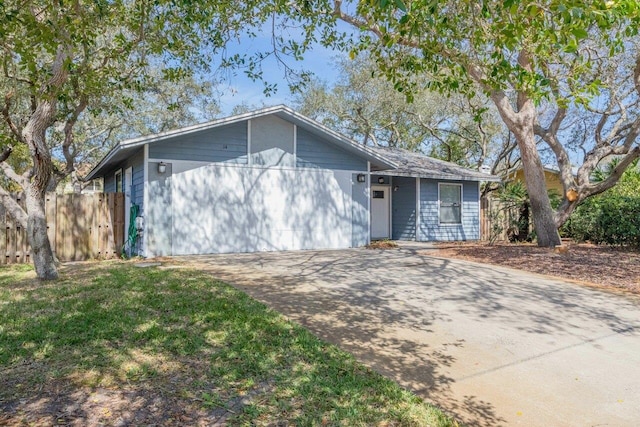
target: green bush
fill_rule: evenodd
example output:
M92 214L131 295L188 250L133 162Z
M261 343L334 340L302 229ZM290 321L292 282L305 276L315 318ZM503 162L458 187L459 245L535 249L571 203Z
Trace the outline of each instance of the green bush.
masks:
M608 196L590 199L577 208L565 226L566 234L578 241L590 241L597 244L624 245L640 248L640 197L632 197L616 195L606 195Z
M618 185L603 194L589 198L580 205L576 209L562 229L562 233L578 241L590 241L597 244L603 244L627 246L640 249L640 179L640 173L635 168L627 171Z

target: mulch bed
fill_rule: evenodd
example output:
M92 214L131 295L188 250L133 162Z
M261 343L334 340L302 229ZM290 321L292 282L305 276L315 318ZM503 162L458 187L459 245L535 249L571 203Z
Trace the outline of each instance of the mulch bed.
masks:
M460 242L462 243L441 243L437 245L438 250L436 256L455 258L490 264L499 265L603 287L620 289L640 295L640 253L627 250L623 248L570 243L566 244L568 250L563 254L548 248L541 248L531 244L521 244L499 243L491 246L485 243Z

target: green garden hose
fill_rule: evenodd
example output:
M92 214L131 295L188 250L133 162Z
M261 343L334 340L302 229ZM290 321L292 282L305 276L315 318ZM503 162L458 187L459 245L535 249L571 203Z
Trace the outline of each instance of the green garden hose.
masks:
M133 249L135 246L138 234L138 231L135 223L135 219L137 218L139 210L139 206L135 204L132 204L130 210L130 217L127 238L122 248L122 257L131 257Z

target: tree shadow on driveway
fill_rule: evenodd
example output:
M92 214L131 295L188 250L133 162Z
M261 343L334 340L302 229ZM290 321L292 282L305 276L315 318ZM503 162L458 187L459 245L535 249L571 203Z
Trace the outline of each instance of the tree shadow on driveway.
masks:
M638 301L619 300L615 311L611 309L611 294L547 280L537 276L519 275L504 269L434 258L415 250L354 250L262 253L188 257L184 260L239 288L307 328L320 337L354 354L359 360L451 413L459 420L468 425L493 426L511 423L516 412L500 399L509 400L509 387L496 383L495 388L504 387L503 394L496 398L496 391L464 386L470 379L510 369L572 346L598 346L600 340L617 333L631 334L638 330ZM529 413L546 402L529 402Z

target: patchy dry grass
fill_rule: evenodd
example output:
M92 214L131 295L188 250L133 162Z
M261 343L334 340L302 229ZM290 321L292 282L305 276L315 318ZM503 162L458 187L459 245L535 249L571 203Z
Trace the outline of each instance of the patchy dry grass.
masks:
M454 421L396 384L356 362L352 356L328 344L237 290L196 271L182 269L136 268L131 262L112 261L63 267L61 280L49 283L38 283L29 267L4 267L0 269L0 424L19 425L210 425L362 425L397 426L455 425Z
M387 239L382 239L384 240L379 240L373 241L367 245L366 246L367 249L394 249L399 247L398 243L394 241Z

